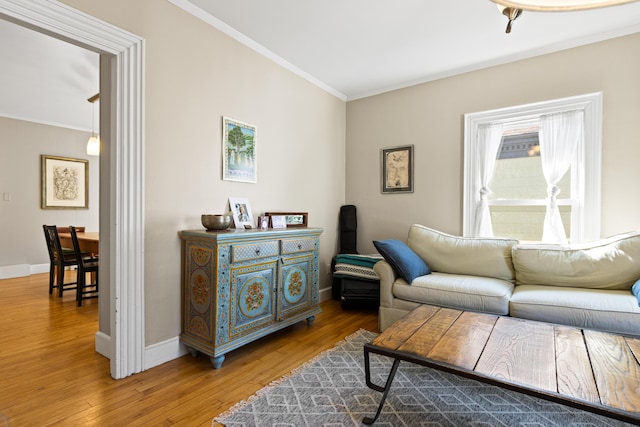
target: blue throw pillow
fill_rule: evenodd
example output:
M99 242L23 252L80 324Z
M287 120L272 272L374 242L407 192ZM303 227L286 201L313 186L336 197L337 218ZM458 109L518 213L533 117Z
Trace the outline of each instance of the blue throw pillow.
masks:
M637 280L632 287L632 292L636 297L638 299L639 305L640 307L640 280Z
M400 277L410 284L417 277L431 273L430 269L422 259L410 248L403 242L399 240L383 240L379 241L373 241L374 246L383 257L392 267Z

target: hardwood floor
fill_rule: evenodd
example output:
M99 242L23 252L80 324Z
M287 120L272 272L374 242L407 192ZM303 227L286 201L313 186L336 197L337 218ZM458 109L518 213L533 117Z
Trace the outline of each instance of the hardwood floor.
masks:
M60 297L48 295L48 273L21 278L0 280L0 426L4 416L10 427L59 425L72 426L210 426L213 418L274 380L280 377L360 328L377 332L377 312L373 310L343 310L338 302L332 300L321 303L322 311L310 328L304 321L229 353L221 369L213 370L207 356L185 356L149 370L117 381L109 376L109 360L95 352L95 334L97 330L98 300L89 300L77 308L73 290Z

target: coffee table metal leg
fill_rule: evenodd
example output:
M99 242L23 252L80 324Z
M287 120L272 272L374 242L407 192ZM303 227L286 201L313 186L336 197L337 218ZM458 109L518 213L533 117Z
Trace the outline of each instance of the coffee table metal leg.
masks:
M375 384L371 381L369 357L369 351L366 347L364 352L365 364L365 371L366 383L368 387L374 390L383 392L383 394L376 413L374 417L363 417L363 423L369 425L373 424L379 416L386 400L386 398L390 389L398 367L400 363L400 359L394 359L392 367L384 387Z

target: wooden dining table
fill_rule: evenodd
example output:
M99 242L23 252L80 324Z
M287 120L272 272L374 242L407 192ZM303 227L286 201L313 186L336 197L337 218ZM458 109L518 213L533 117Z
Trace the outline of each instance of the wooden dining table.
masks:
M81 251L89 253L95 255L99 253L99 232L76 232ZM61 246L64 248L73 248L73 245L70 233L62 232L59 235Z

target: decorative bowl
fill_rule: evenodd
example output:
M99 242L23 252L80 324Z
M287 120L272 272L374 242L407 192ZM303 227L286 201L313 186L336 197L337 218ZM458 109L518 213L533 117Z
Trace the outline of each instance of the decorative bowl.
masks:
M228 229L231 223L232 216L228 214L202 214L201 217L201 222L204 227L208 230L223 230Z

